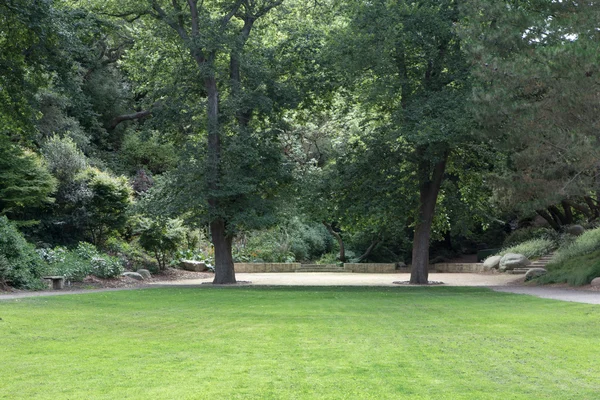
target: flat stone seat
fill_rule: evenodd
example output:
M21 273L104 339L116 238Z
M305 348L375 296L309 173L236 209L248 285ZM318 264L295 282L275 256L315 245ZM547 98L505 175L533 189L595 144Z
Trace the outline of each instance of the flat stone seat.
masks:
M44 276L43 279L52 281L52 288L55 290L60 290L64 288L64 277L62 276Z

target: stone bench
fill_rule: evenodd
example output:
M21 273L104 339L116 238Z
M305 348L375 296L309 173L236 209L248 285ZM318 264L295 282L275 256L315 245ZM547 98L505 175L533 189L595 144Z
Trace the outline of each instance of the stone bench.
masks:
M63 276L46 276L42 279L52 281L52 288L55 290L60 290L64 288L64 280L65 280Z

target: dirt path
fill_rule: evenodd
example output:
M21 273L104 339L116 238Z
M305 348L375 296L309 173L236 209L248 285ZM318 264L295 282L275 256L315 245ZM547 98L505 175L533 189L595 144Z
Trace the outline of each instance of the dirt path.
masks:
M443 282L445 286L465 286L488 287L496 291L530 295L551 299L592 304L600 304L600 291L594 291L545 287L526 287L517 285L522 281L522 277L512 275L494 274L440 273L433 273L428 276L431 281ZM399 286L392 282L403 281L408 281L410 274L371 274L337 273L239 273L235 275L238 281L245 281L252 286ZM0 293L0 300L12 300L29 297L49 296L90 293L163 287L209 287L213 277L209 277L202 279L186 279L154 282L133 287L78 290Z

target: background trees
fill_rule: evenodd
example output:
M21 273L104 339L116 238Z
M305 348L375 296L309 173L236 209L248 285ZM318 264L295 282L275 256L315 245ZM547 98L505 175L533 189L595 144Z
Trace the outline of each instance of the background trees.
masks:
M600 57L597 25L600 9L597 3L545 2L469 2L469 22L465 34L474 62L474 72L477 82L474 99L478 122L483 133L496 142L504 160L498 164L492 179L497 188L496 196L507 209L517 209L522 213L536 212L543 217L556 229L573 223L578 218L594 219L598 217L597 180L599 155L598 150L598 62Z
M594 221L600 214L597 195L598 35L595 3L451 1L307 2L268 0L252 1L138 0L98 2L54 1L29 3L11 0L0 5L1 49L0 101L0 212L19 224L29 239L44 247L90 241L105 249L148 261L131 219L141 217L159 231L170 217L207 234L215 248L216 283L234 283L233 259L392 261L412 261L412 282L426 283L430 255L455 254L500 241L507 225L498 220L530 218L536 211L556 229L580 220ZM205 243L202 257L210 257L211 247ZM482 238L493 224L497 234ZM163 268L170 257L160 257Z
M422 1L417 3L399 2L383 2L373 3L351 2L341 8L347 18L338 36L341 43L334 51L342 62L338 70L345 69L348 85L353 88L352 98L362 120L362 128L368 133L354 140L359 153L375 152L382 162L370 164L368 179L362 178L373 183L376 191L390 189L390 184L399 189L384 194L392 198L403 197L404 207L395 212L414 227L411 283L426 283L429 260L429 246L436 205L449 160L455 149L472 140L469 113L465 106L470 91L469 66L455 29L461 18L456 2L434 2Z

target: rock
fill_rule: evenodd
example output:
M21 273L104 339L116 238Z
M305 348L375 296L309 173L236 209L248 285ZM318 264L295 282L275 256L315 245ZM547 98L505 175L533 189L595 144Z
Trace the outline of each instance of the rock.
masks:
M598 287L600 287L600 277L596 277L598 278L594 278L591 282L591 286Z
M543 268L530 268L525 275L525 281L529 281L544 275L547 273L547 270Z
M190 260L181 260L180 265L182 269L189 271L199 272L203 272L208 271L208 267L207 267L206 263L198 261Z
M145 269L138 269L136 272L141 275L144 279L149 279L151 278L151 274L149 270Z
M579 236L583 234L585 232L585 228L583 226L579 225L572 225L568 227L567 226L566 231L567 233L575 236Z
M530 261L524 256L520 254L511 253L507 253L500 259L499 270L502 271L512 270L516 268L523 268L530 264Z
M491 256L486 259L483 264L485 270L488 270L495 269L499 268L500 261L502 257L503 256L496 255L498 256Z
M125 272L121 274L123 275L121 276L129 277L140 281L144 280L144 277L140 274L136 272Z

